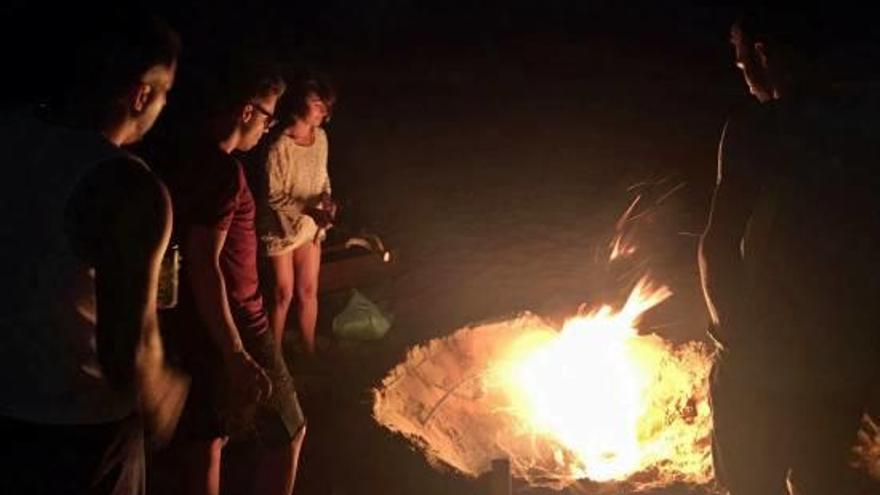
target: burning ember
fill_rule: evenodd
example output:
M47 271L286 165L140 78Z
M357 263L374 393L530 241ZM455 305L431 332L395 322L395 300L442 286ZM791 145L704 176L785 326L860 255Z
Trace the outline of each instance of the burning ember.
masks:
M856 455L854 466L865 471L874 481L880 481L880 426L875 419L868 414L865 414L862 419L862 427L858 434L857 442L853 450Z
M411 349L406 360L389 374L375 393L374 416L381 424L418 444L432 462L450 466L467 475L477 476L489 469L492 458L509 458L513 475L537 486L562 488L582 479L639 490L679 483L706 485L713 481L710 444L711 420L707 392L711 355L703 345L695 342L677 347L656 335L640 335L636 328L643 313L671 296L671 291L644 278L637 284L621 309L603 306L570 319L559 329L528 312L514 319L460 329L451 336Z

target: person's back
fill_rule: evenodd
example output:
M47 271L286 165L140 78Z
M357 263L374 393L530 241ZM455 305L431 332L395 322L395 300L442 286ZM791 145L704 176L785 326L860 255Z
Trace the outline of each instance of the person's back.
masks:
M0 415L53 424L86 424L117 420L131 414L134 408L134 394L113 392L99 371L94 339L96 308L91 265L78 255L68 236L67 204L80 180L99 163L124 156L124 152L110 143L99 132L73 129L48 123L27 112L15 116L0 131L0 147L14 164L9 187L0 204L7 213L2 241L4 257L4 283L13 288L0 303L0 319L3 323L4 344L0 348Z
M773 127L771 140L776 143L770 168L764 171L762 188L743 243L745 262L756 291L757 314L784 315L776 328L766 328L761 337L766 345L776 347L783 352L801 349L808 357L827 360L844 353L870 334L863 328L872 318L871 301L877 289L878 223L874 166L876 141L871 123L877 118L853 96L828 94L809 98L785 100L769 105L769 121Z
M156 319L159 267L170 233L170 203L164 187L143 162L121 148L138 140L149 130L163 108L174 78L179 42L176 35L161 21L141 15L104 27L84 51L89 74L70 74L70 92L50 106L11 113L0 118L0 142L7 165L8 188L2 200L6 213L1 262L8 295L0 305L0 430L5 440L0 447L0 490L4 493L132 493L141 481L144 422L156 440L168 439L188 388L185 381L164 366Z

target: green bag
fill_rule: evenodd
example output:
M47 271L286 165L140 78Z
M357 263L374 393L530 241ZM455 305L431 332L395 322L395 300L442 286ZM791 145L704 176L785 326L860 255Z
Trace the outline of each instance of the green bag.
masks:
M334 317L332 326L333 334L341 339L354 340L377 340L382 338L391 327L393 318L386 314L377 306L360 292L354 289L346 307Z

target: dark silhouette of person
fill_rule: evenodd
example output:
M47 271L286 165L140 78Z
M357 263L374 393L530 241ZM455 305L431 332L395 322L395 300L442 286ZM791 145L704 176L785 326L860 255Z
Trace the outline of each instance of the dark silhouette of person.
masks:
M845 494L855 491L862 480L847 463L868 398L877 356L877 330L872 306L879 280L876 198L877 118L867 98L834 90L820 63L821 42L826 40L808 18L792 11L755 10L743 16L730 30L737 64L756 102L734 112L726 124L718 151L718 179L707 227L700 243L699 259L704 293L713 323L711 334L718 346L711 384L716 474L732 495L773 495L789 492L805 495Z
M142 159L122 148L140 140L151 128L164 107L174 81L180 44L178 36L162 21L134 11L90 31L94 38L82 43L80 71L59 82L66 91L52 105L13 111L0 118L0 145L3 149L7 187L3 199L5 218L2 246L3 279L7 289L0 305L0 430L4 439L0 448L0 493L126 493L144 486L138 465L143 466L142 421L157 441L170 438L187 393L187 379L166 367L157 321L157 302L161 263L171 232L171 204L165 186Z

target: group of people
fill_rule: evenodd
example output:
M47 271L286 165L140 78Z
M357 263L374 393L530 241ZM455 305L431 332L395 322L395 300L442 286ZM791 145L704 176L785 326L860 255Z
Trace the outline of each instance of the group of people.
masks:
M332 88L319 77L287 77L255 65L212 77L195 112L134 153L128 150L153 127L175 82L180 41L161 20L140 17L106 27L90 49L89 65L54 104L6 114L0 120L0 143L8 163L2 241L5 294L2 299L0 361L0 489L3 493L66 494L132 493L145 486L156 493L214 494L223 493L291 494L306 423L280 346L293 300L306 351L314 354L320 243L336 214L327 173L327 138L322 128L336 100ZM872 108L833 91L812 57L809 26L797 25L797 16L746 15L730 30L737 63L757 103L732 114L725 128L719 152L718 180L708 225L700 243L700 270L718 352L711 383L716 473L732 495L855 494L859 483L847 460L879 361L872 300L880 288L874 164L878 143ZM175 274L172 243L182 254L178 297L158 298L159 288L176 287L163 277ZM165 445L147 457L145 443ZM167 299L176 301L173 308L158 308Z
M327 171L327 138L322 126L331 114L336 95L326 79L304 73L284 74L273 65L235 62L204 80L195 80L193 92L203 96L181 121L171 122L150 139L142 140L162 113L175 80L181 44L178 36L162 19L136 15L104 27L97 38L83 44L83 70L52 103L7 113L0 123L6 162L16 165L10 179L15 185L4 200L10 223L3 231L4 278L12 297L2 299L0 367L1 492L26 494L180 493L187 494L252 493L290 495L307 425L281 347L292 299L306 352L314 355L321 243L336 214Z

